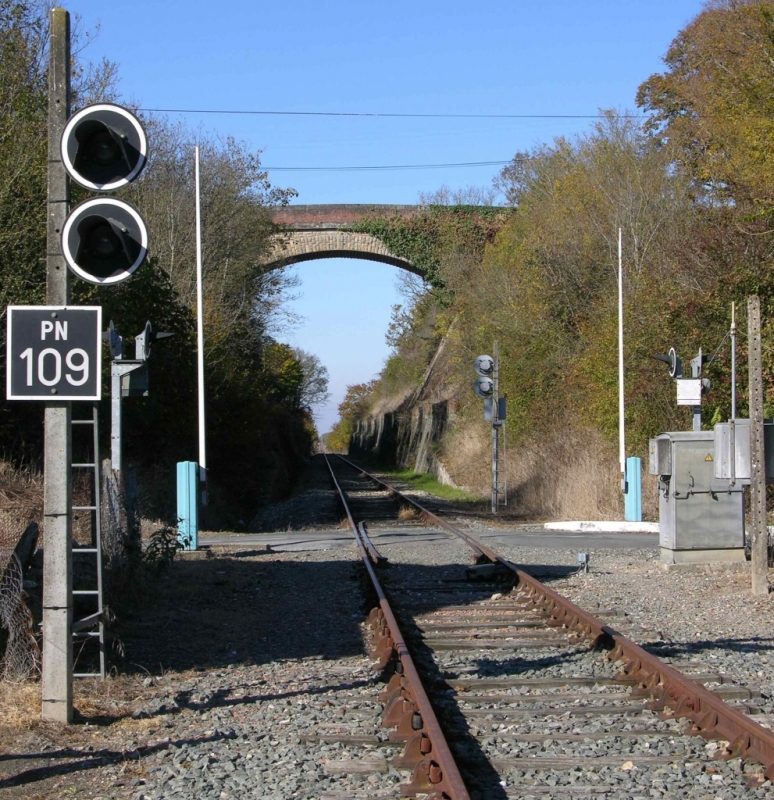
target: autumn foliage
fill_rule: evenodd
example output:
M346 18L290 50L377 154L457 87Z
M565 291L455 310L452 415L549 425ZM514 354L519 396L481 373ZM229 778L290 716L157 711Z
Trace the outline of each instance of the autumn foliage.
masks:
M719 353L720 360L705 371L713 384L704 401L705 427L730 415L730 357L727 335L732 301L737 303L739 331L739 415L746 416L745 299L751 293L761 294L766 322L764 354L768 392L774 389L774 352L771 345L774 278L774 102L771 65L774 54L774 2L727 1L710 3L675 39L665 56L665 72L646 78L636 97L646 116L608 112L585 133L518 153L494 181L511 210L477 257L447 248L438 258L435 275L451 299L439 298L435 288L400 312L413 318L396 347L396 356L419 359L418 369L405 370L415 385L433 353L416 345L429 337L426 321L432 319L437 336L446 340L444 390L458 404L457 430L485 430L479 402L470 391L473 359L499 341L502 362L501 389L509 398L508 429L512 453L534 453L531 480L561 481L562 464L553 462L551 453L566 453L551 441L594 442L594 451L615 466L618 421L617 306L618 230L622 230L625 303L627 454L647 457L647 439L663 430L690 429L689 410L675 406L675 389L662 364L650 358L674 346L686 362L702 347L705 354ZM441 448L455 475L454 439ZM374 402L383 392L389 368L371 394ZM465 465L457 464L456 477L466 483ZM427 311L433 297L439 300L435 314Z

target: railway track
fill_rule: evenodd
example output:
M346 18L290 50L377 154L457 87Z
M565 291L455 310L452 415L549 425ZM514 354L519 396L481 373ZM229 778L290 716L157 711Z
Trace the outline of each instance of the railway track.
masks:
M393 797L428 797L434 800L529 798L729 797L766 796L754 787L774 777L774 734L751 719L757 709L754 693L700 664L683 664L681 673L608 625L617 612L587 613L468 534L344 458L325 459L363 562L372 606L368 619L371 651L387 682L379 697L384 736L366 741L362 760L340 765L340 772L400 770L404 781ZM423 565L410 556L389 562L369 535L368 521L396 519L401 508L423 522L415 535L427 542L431 524L473 554L474 564L457 547L451 558ZM707 795L687 794L696 780L707 785ZM377 538L394 542L395 530Z

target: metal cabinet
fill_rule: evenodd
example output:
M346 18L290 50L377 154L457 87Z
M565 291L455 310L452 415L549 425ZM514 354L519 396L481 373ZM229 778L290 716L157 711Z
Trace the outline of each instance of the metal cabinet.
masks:
M737 418L733 425L729 422L715 424L714 428L717 457L715 463L715 475L719 478L731 479L738 484L750 485L751 476L750 419ZM774 482L774 421L764 420L764 444L766 476L767 483Z
M668 563L696 563L716 561L744 561L744 510L742 487L731 486L729 481L715 477L715 435L713 431L686 431L665 433L651 440L649 472L659 476L660 544L662 560Z

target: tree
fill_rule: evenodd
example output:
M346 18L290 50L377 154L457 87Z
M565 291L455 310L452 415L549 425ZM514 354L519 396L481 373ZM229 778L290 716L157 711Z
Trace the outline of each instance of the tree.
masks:
M495 187L487 187L469 186L457 189L453 189L443 184L439 189L432 192L419 192L419 202L423 205L454 205L493 206L498 193Z
M176 337L155 351L150 366L151 396L126 405L126 454L139 468L140 478L152 468L172 482L173 464L195 452L195 359L194 316L196 275L193 145L201 147L204 263L204 298L208 435L219 445L211 450L209 468L216 491L242 515L253 513L256 497L286 492L311 448L314 433L308 412L300 405L305 376L290 346L278 344L271 336L282 321L282 305L294 280L280 271L265 274L261 262L272 242L271 206L286 203L296 192L272 186L256 152L233 139L208 136L152 115L144 120L151 144L150 162L140 178L120 193L139 206L150 228L149 260L130 281L115 287L97 287L73 281L75 301L100 303L123 335L131 337L150 319L156 328L176 332ZM41 0L0 0L0 305L41 302L45 295L47 122L48 3ZM0 437L6 458L40 458L41 406L0 402ZM117 67L105 60L94 65L83 60L82 49L93 37L76 33L73 42L73 106L116 98ZM83 189L73 186L73 202L86 195ZM158 494L170 499L174 493L168 483ZM153 509L152 513L173 515L170 507ZM4 345L5 325L0 325L0 346Z
M750 221L760 217L769 218L774 212L774 160L771 155L774 132L774 95L771 91L771 61L774 48L774 3L769 0L718 0L709 4L673 41L664 59L667 69L664 73L652 75L639 89L636 102L650 113L650 129L669 147L676 163L694 179L697 197L704 202L736 207Z
M312 406L323 403L331 396L328 391L329 381L329 374L327 369L316 355L307 352L299 348L294 348L293 353L301 368L302 381L298 391L297 403L300 408L311 409Z
M41 304L45 298L47 139L47 71L49 32L49 4L43 0L0 0L0 351L5 349L5 310L8 304ZM0 440L6 457L35 460L39 455L42 430L40 406L28 403L7 403L3 397L0 401ZM107 98L115 88L115 66L105 60L93 66L84 62L82 52L92 37L78 32L77 24L73 38L73 104ZM0 359L0 383L5 381L5 362Z
M374 390L378 384L377 379L366 383L356 384L347 386L345 397L338 407L340 418L326 438L326 446L334 452L347 452L351 436L358 421L366 415L371 405Z

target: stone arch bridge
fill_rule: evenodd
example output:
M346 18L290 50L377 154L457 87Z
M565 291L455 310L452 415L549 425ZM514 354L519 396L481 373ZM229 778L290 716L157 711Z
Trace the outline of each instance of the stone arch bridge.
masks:
M399 216L405 218L416 216L424 207L416 205L407 205L329 204L325 205L293 205L278 209L272 214L272 222L283 227L283 232L273 236L273 249L263 263L269 269L279 268L304 261L327 258L357 258L387 263L421 276L424 272L406 260L393 254L382 241L368 233L360 233L344 230L366 218Z

